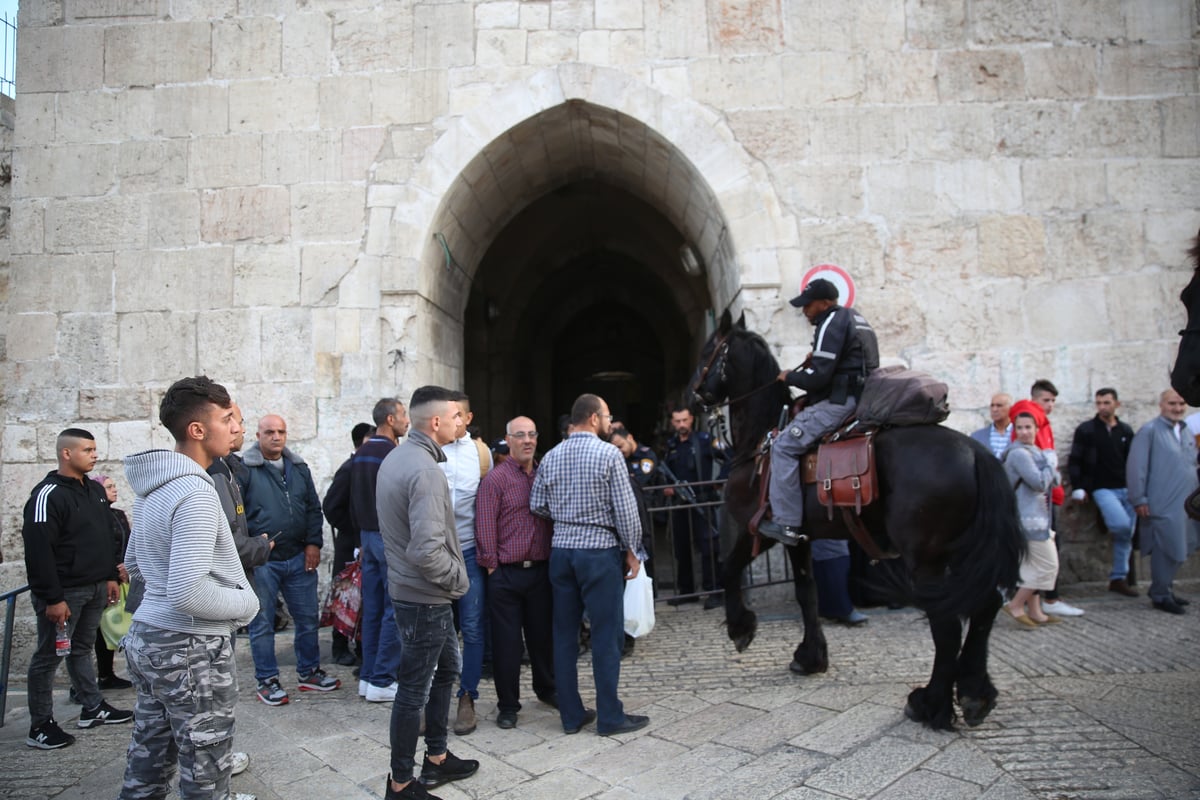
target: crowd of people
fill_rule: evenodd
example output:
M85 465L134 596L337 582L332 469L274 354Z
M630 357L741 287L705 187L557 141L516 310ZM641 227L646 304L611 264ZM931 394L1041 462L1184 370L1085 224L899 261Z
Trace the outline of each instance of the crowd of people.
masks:
M685 407L671 413L672 434L662 458L616 421L604 399L591 393L576 398L560 442L537 459L540 432L530 416L514 416L491 448L470 434L470 398L450 389L424 385L405 402L385 397L352 433L353 452L337 471L322 503L306 461L287 446L288 422L275 413L262 416L248 448L241 411L223 386L200 376L177 381L164 395L158 412L176 447L125 456L125 477L135 493L132 521L114 507L117 486L110 476L90 475L98 459L94 437L82 428L66 428L56 442L57 467L30 493L22 534L39 639L28 672L31 747L53 751L76 741L54 720L53 677L65 657L81 728L133 722L121 798L162 797L177 773L182 797L247 797L230 791L231 777L247 767L248 756L233 749L238 679L234 658L235 631L247 626L258 700L272 707L289 704L289 690L332 693L343 681L323 668L318 637L318 575L327 520L332 528L334 573L356 562L361 570L360 637L334 636L331 658L340 666L357 668L358 694L367 702L391 702L389 798L428 798L437 786L474 775L480 764L449 751L449 732L466 737L476 729L480 684L490 666L501 730L519 725L522 659L527 656L535 699L557 710L564 733L625 734L647 726L648 717L627 713L619 697L625 582L649 566L655 513L670 519L676 595L668 602L720 606L718 525L710 507L724 454ZM1118 418L1118 391L1104 387L1095 393L1096 416L1075 429L1066 475L1073 503L1093 503L1113 542L1108 590L1136 598L1130 567L1135 529L1150 564L1149 597L1154 609L1182 615L1189 601L1174 592L1174 573L1196 546L1197 525L1184 515L1184 498L1197 488L1197 441L1184 424L1185 404L1173 390L1162 392L1158 416L1136 432ZM1059 393L1051 382L1038 380L1026 401L995 394L989 424L971 436L1002 462L1015 494L1028 546L1019 588L1004 608L1017 625L1033 630L1085 612L1057 596L1056 507L1066 500L1049 419ZM816 543L812 550L823 615L853 625L867 621L846 596L850 554L844 542ZM115 675L111 650L98 636L100 613L122 595L134 618L123 641L130 680ZM775 539L797 545L803 518L798 499L772 495ZM295 677L282 675L276 656L276 615L281 600L292 620ZM822 288L797 298L815 325L823 326L842 308ZM596 708L587 707L579 689L580 631L587 621ZM832 417L852 409L858 385L838 396L836 387L810 408ZM861 346L870 327L858 314L844 316L842 338ZM116 709L101 692L132 688L136 693L133 710ZM647 486L657 486L673 505L645 504ZM809 380L810 364L781 375L781 381ZM855 373L879 361L868 346Z

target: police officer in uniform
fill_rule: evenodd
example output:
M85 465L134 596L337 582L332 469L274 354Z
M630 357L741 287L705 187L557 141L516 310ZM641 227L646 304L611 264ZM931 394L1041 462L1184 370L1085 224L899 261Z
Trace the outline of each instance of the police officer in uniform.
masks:
M676 595L686 595L695 593L692 554L693 547L700 555L702 590L710 593L705 600L705 609L716 608L722 604L717 582L720 568L718 531L715 522L715 507L674 508L671 512L671 525L676 568ZM673 482L684 483L714 480L713 466L714 458L723 458L721 451L715 449L708 433L694 431L694 418L690 409L682 408L671 413L671 424L676 433L669 441L663 463L667 468L666 477ZM687 490L669 487L663 492L684 505L710 502L718 499L714 487L705 486ZM694 601L698 599L677 597L667 601L671 606Z
M815 329L811 356L795 370L781 372L778 379L806 391L807 405L778 436L771 448L770 501L773 519L760 522L759 533L793 546L800 541L803 521L803 488L800 481L800 459L821 437L837 428L854 412L868 373L879 367L878 345L875 333L865 318L856 311L837 305L838 289L830 281L818 278L809 282L800 295L789 302L800 309Z

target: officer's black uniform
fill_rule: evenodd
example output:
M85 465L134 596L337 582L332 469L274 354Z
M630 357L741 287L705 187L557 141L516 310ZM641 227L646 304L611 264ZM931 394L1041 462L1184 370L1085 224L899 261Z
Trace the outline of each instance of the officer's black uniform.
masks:
M715 507L678 508L671 511L671 521L676 571L675 589L677 594L691 594L695 592L692 558L693 547L699 552L701 563L701 582L704 591L715 591L720 567L718 534L715 524ZM713 460L720 454L714 448L709 433L693 431L684 442L677 435L669 440L664 462L676 479L682 482L709 481L713 480ZM709 502L717 499L717 493L710 485L694 489L697 502ZM684 502L677 491L674 499L677 504Z

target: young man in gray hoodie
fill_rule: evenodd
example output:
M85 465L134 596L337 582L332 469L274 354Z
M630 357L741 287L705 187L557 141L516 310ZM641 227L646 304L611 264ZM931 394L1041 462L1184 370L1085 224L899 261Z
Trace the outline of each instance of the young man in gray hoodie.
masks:
M258 600L245 575L212 478L205 472L214 459L228 454L239 429L228 392L205 376L180 380L168 389L160 405L159 418L175 439L175 451L150 450L125 457L126 476L137 496L133 508L134 523L124 561L132 579L144 581L145 593L125 641L129 672L137 693L132 736L120 799L125 800L166 796L179 763L179 793L184 800L250 797L229 792L237 679L232 647L233 631L250 621L258 610Z

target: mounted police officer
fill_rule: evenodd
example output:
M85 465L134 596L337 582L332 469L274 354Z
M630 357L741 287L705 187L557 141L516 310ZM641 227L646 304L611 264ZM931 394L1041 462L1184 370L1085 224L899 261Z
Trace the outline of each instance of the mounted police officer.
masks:
M770 500L773 518L759 523L759 533L790 545L800 543L803 520L803 489L800 478L800 459L822 436L836 429L854 413L868 374L879 366L878 344L875 333L865 318L855 310L837 305L838 289L830 281L818 278L809 282L800 295L790 300L792 306L800 308L815 329L811 355L795 370L781 372L777 379L807 392L807 404L774 441L771 452Z
M693 546L700 555L702 589L709 594L705 602L705 609L717 608L722 602L718 592L719 554L718 530L712 519L713 507L688 507L671 510L671 524L676 570L676 595L689 595L696 592L691 558ZM713 481L713 459L723 459L723 454L716 448L708 433L694 431L694 416L688 408L682 408L671 413L671 424L676 433L668 442L664 462L666 477L673 482L685 483ZM686 505L711 502L717 499L717 492L711 485L687 490L666 488L663 495L676 497ZM696 598L675 597L667 602L672 605L688 602L695 602Z

